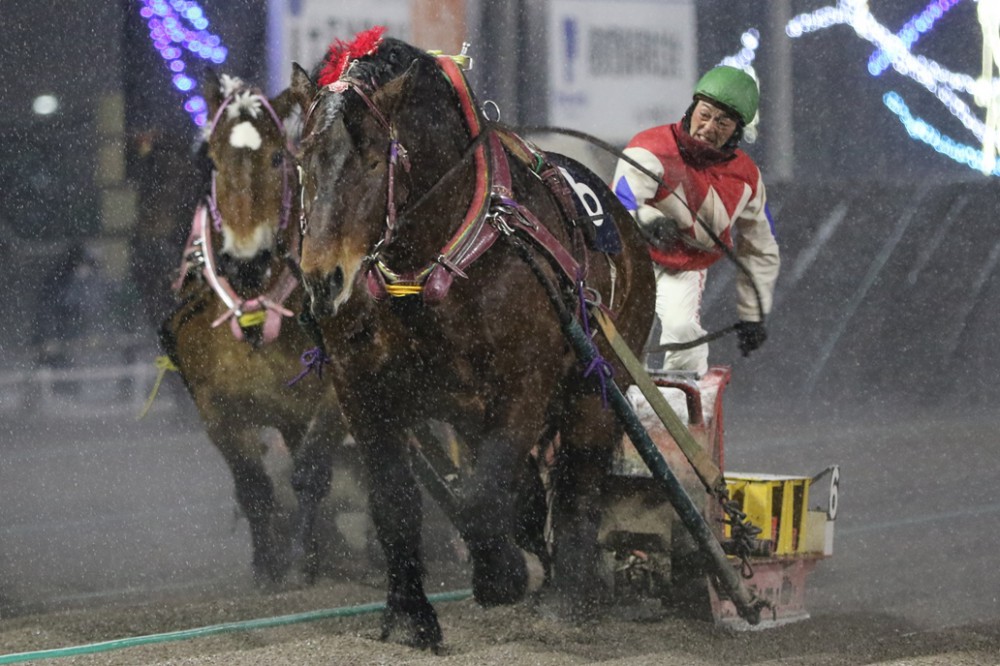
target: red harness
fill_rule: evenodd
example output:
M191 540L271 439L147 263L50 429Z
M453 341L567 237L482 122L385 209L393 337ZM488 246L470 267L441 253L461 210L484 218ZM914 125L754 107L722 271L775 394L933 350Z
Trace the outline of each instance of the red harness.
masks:
M390 133L389 201L386 232L369 256L370 265L366 273L366 283L370 294L377 300L420 293L425 303L438 303L447 295L455 276L467 277L465 270L504 234L520 232L527 236L555 262L574 285L586 277L586 262L581 266L572 255L530 211L514 199L509 165L499 131L491 128L488 138L476 147L474 154L476 168L475 189L472 200L460 227L432 262L422 269L405 273L396 273L379 258L379 250L390 241L395 230L395 210L393 198L393 179L397 141L393 129L380 113L375 114ZM445 75L456 90L470 135L475 140L482 130L466 78L452 58L438 55L437 60ZM509 134L504 137L537 156L541 154L515 135ZM560 180L561 187L553 188L564 211L573 204L564 201L565 182ZM356 83L348 79L341 79L352 86L374 110L373 105Z

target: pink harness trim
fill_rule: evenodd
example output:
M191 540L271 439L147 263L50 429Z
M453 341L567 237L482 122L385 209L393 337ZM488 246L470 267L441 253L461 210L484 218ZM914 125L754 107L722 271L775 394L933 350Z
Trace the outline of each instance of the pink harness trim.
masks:
M228 320L233 337L244 342L245 336L238 320L245 314L266 310L263 332L263 342L269 343L276 339L280 332L283 317L292 317L294 313L282 305L298 285L298 280L290 269L286 266L275 283L262 295L246 300L242 300L225 277L218 274L215 262L209 219L217 232L222 230L222 217L217 205L216 192L216 173L213 169L210 195L196 209L190 235L186 244L178 278L172 285L172 289L176 294L180 291L187 275L200 267L202 275L228 310L211 324L214 329ZM286 156L295 153L294 147L286 139L286 153L283 171L283 191L281 215L279 229L287 228L292 202L292 189L289 185L289 163ZM286 135L284 124L263 93L256 93L263 106L282 135ZM224 111L235 100L235 94L231 94L220 104L209 126L208 136L214 133ZM300 240L297 234L292 235L292 254L297 254Z
M244 341L245 337L238 320L244 314L266 310L263 337L265 343L269 343L276 339L280 333L281 322L284 317L292 317L294 313L282 305L297 287L298 281L290 269L285 267L276 282L262 295L246 300L241 299L226 278L218 274L211 242L208 205L202 202L195 212L192 229L185 248L178 278L172 285L173 292L179 292L187 275L200 266L203 277L227 308L226 312L210 324L214 328L229 320L231 332L237 340ZM297 246L298 235L293 235L293 245Z

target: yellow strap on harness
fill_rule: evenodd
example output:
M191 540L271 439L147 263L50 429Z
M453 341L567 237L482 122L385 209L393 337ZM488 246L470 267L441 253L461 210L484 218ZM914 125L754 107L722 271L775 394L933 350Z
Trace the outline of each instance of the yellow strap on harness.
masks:
M242 314L238 319L239 327L246 328L256 326L260 326L264 324L266 320L267 314L266 310L259 310L257 311Z
M144 406L136 420L140 420L146 416L157 394L162 381L167 371L179 371L179 368L172 362L168 356L162 355L156 358L155 362L155 366L158 370L158 374L150 394Z
M460 54L446 56L453 61L464 71L468 71L472 69L473 63L472 57L466 54L465 51L469 44L463 44L463 52ZM444 55L442 50L428 50L427 53L434 56L439 56Z
M388 294L393 297L401 297L419 294L423 291L423 286L418 284L393 284L387 283L385 286Z

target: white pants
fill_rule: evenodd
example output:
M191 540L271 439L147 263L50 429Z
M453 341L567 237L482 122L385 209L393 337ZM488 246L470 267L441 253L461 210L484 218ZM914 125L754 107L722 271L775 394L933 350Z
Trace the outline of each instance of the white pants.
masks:
M659 344L686 342L706 334L700 323L700 309L707 270L699 270L674 272L654 263L654 272L656 283L656 294L655 311L661 327ZM690 349L665 352L663 370L678 370L695 371L702 377L708 370L708 344L702 344Z

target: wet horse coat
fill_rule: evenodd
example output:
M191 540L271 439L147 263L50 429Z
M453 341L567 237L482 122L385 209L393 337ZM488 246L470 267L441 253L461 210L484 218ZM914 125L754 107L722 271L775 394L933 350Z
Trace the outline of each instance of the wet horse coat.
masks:
M332 386L311 376L289 387L288 383L300 372L300 355L315 344L289 315L302 309L303 290L289 270L286 255L298 246L298 220L291 196L297 192L297 181L283 121L292 111L286 95L271 100L241 82L224 76L222 81L209 81L207 95L212 126L206 144L214 169L211 194L199 208L176 289L180 304L161 326L161 343L179 369L211 439L232 471L237 502L251 525L254 576L262 583L281 580L290 565L292 555L277 526L274 485L264 465L265 445L261 438L265 428L278 429L294 461L291 481L298 503L294 549L305 555L304 570L310 580L317 574L319 546L314 530L318 507L330 488L334 452L346 435Z
M529 583L525 557L514 541L519 473L531 449L547 434L559 432L559 462L553 473L553 558L550 589L575 611L591 607L597 593L597 530L600 488L621 429L567 344L545 288L524 258L529 254L541 276L559 289L564 305L574 310L581 285L588 299L601 300L613 315L624 338L635 348L644 340L652 318L653 279L645 248L624 208L613 210L623 249L613 257L588 250L564 218L564 209L545 181L544 157L505 133L507 148L498 142L463 88L464 79L445 76L446 63L398 40L387 39L372 51L354 55L339 78L320 88L297 66L291 89L306 112L302 156L307 227L302 243L302 265L311 307L333 356L333 375L343 409L369 472L370 509L388 563L388 598L383 635L402 629L406 640L425 646L438 646L442 633L422 586L420 494L407 461L408 431L430 417L451 424L472 450L472 470L460 528L472 558L474 595L484 606L522 599ZM528 228L547 233L568 254L576 254L581 275L570 278L532 238Z

